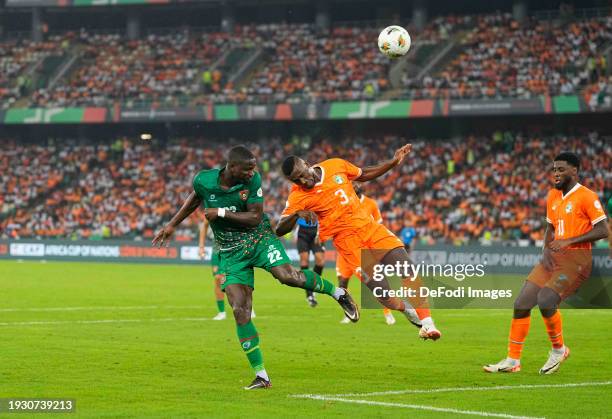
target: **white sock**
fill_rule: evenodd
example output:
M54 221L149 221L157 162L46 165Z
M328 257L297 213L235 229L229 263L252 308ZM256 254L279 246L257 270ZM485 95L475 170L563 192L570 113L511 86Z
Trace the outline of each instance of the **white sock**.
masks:
M435 328L435 326L432 318L431 317L427 317L420 320L423 327L431 328Z
M337 301L341 296L345 295L346 291L344 289L340 287L336 287L334 293L333 292L333 296Z
M513 366L514 365L520 364L520 359L516 359L509 357L507 357L507 360L511 362Z
M564 354L566 347L565 349L565 345L560 348L552 348L553 353L560 355Z
M421 320L419 319L417 314L415 310L411 306L407 304L405 310L403 311L404 315L408 318L408 320L415 324L421 324L422 326Z
M269 378L269 377L265 369L261 370L256 373L256 376L260 377L266 380L266 381L270 381Z

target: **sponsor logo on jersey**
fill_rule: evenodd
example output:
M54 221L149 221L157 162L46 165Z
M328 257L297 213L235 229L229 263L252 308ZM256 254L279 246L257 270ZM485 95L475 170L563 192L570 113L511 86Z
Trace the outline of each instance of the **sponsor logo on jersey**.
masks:
M601 204L600 204L599 200L595 200L594 203L594 207L599 210L603 209L602 208Z
M216 197L215 194L211 194L209 197L209 201L216 201Z
M251 344L251 342L249 341L247 341L243 343L242 346L244 350L248 350L250 348Z
M337 175L334 177L334 181L338 184L342 184L343 182L342 176L341 175Z
M263 196L263 192L261 187L260 187L257 192L257 197L261 197Z
M249 191L247 190L243 190L239 192L240 198L241 200L245 201L247 200L249 195Z

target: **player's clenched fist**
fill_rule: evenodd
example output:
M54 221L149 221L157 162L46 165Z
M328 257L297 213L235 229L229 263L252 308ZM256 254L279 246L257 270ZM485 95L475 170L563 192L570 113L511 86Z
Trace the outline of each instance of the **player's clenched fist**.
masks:
M401 163L405 157L407 155L410 153L412 145L411 144L407 144L395 151L394 158L396 161L398 166Z
M171 226L167 225L166 225L157 233L151 243L155 246L160 247L165 244L166 245L168 245L170 241L170 237L171 237L175 230L175 228Z

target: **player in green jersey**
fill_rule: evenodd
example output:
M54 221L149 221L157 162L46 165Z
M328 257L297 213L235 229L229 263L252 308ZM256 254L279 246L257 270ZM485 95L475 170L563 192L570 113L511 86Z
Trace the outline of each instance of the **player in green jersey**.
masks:
M220 269L220 260L217 247L213 244L211 247L211 255L210 262L214 279L215 280L214 287L215 298L218 311L217 315L213 317L213 320L226 320L225 303L225 296L221 289L221 284L224 279L224 274ZM209 225L208 221L205 217L200 224L199 237L199 256L204 261L205 255L206 239ZM256 317L254 309L253 308L251 311L251 319Z
M256 159L252 152L243 146L236 146L229 151L226 167L202 171L196 175L193 181L194 190L178 212L154 237L153 244L160 246L168 243L177 226L202 204L207 218L214 233L216 245L219 249L220 269L225 275L221 288L226 294L234 314L240 344L256 374L255 380L245 389L270 388L270 380L264 367L257 330L251 320L252 294L254 287L254 267L265 269L283 284L330 295L339 303L348 318L356 322L359 318L359 312L352 298L344 288L338 288L309 269L301 271L292 266L283 246L270 227L269 219L263 212L263 194L260 175L256 170Z

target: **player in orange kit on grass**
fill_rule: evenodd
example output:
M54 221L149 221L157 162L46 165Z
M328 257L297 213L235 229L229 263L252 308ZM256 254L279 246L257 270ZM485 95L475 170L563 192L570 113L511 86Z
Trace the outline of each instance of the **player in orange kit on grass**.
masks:
M531 309L537 305L540 310L552 347L547 361L540 370L540 374L551 374L557 371L562 363L570 354L569 348L564 344L561 315L558 306L560 302L575 292L590 275L592 261L591 248L593 242L608 236L606 216L596 193L578 183L579 158L573 153L563 152L555 158L553 164L554 188L548 192L546 215L547 227L545 235L542 261L533 268L514 304L514 312L510 332L507 357L496 364L490 364L483 367L486 372L517 372L521 370L520 358L525 339L529 330Z
M362 205L373 220L380 224L383 222L382 216L375 200L364 195L363 192L362 184L358 182L354 182L353 185L354 190ZM360 281L362 280L360 270L353 270L340 254L338 252L336 262L336 270L338 278L338 286L344 288L348 288L348 282L353 275L357 276ZM389 325L393 325L396 321L390 309L386 307L383 310L386 323ZM347 324L351 321L345 316L341 322L341 324Z
M394 158L374 166L359 168L347 161L337 158L326 160L312 167L296 155L287 157L282 164L282 170L286 178L294 183L276 231L279 237L292 230L299 217L311 220L318 218L320 228L319 233L322 241L332 238L335 248L352 270L361 269L361 249L371 249L377 263L387 265L412 264L400 240L384 226L378 223L366 212L351 185L351 181L365 182L378 178L400 164L411 149L411 145L407 144L396 151ZM420 300L418 305L389 295L377 298L385 307L402 312L410 322L419 327L419 336L424 339L438 340L442 335L434 324L426 301ZM379 281L372 280L369 264L365 272L361 272L364 284L371 290L378 288L384 291L390 289L386 279ZM406 282L417 278L405 278Z

